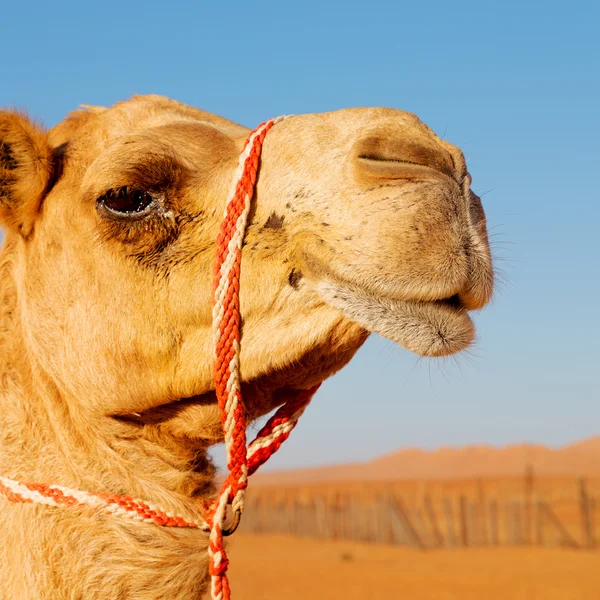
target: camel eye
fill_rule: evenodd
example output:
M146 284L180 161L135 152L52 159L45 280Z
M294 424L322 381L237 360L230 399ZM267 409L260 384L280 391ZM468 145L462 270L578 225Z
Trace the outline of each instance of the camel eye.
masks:
M102 205L111 211L123 215L137 216L146 212L152 204L154 200L154 196L150 193L146 191L133 189L126 187L122 187L107 192L98 199L98 204Z

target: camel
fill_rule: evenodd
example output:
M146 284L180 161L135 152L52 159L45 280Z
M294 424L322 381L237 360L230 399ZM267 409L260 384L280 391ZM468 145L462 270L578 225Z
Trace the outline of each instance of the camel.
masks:
M248 129L216 115L158 96L138 96L108 108L84 106L49 131L16 111L0 111L0 221L6 231L0 262L0 475L83 490L127 494L193 519L203 501L214 496L216 473L207 449L223 439L212 379L211 278L216 238L228 191ZM438 137L413 114L386 108L358 108L291 117L274 126L265 139L254 201L242 252L240 304L242 318L241 371L244 406L250 421L267 414L297 391L319 384L347 364L372 331L422 356L443 356L464 350L472 343L475 330L468 312L482 308L493 295L493 271L483 209L459 149ZM84 511L7 502L0 496L0 597L13 600L188 599L201 597L207 587L207 532L195 529L167 529L117 518L97 509Z

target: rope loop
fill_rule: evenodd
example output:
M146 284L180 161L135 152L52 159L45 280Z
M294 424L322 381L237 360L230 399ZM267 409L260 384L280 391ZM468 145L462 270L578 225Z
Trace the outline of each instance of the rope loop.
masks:
M245 414L242 402L239 353L241 337L239 299L241 251L249 213L257 179L261 148L266 135L273 125L285 117L264 122L249 135L241 154L220 230L218 235L213 287L213 336L215 347L214 381L223 430L229 471L209 520L211 524L211 545L209 552L213 572L212 587L214 600L229 600L226 569L219 568L217 573L214 566L215 559L222 565L224 560L223 536L231 535L238 527L244 508L248 477L274 453L287 438L317 388L298 392L271 417L252 443L247 447ZM229 503L235 516L232 525L227 528L223 525Z
M239 526L241 519L242 511L239 509L233 511L234 516L233 521L230 525L222 530L222 534L225 538L231 535L236 531Z

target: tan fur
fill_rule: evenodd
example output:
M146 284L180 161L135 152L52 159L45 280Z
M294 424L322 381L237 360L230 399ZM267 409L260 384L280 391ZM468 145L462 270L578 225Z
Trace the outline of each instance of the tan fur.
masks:
M48 142L45 132L19 113L4 113L0 123L0 221L4 221L8 226L21 232L26 238L31 231L40 201L54 173L51 147Z
M247 129L221 118L161 97L147 95L104 109L79 110L46 134L16 113L0 112L0 219L8 229L0 263L0 473L16 479L66 485L83 490L128 493L193 518L201 501L213 492L214 469L206 455L208 446L222 439L212 383L211 283L216 234ZM324 380L345 365L372 331L378 331L422 354L445 354L465 348L473 338L467 309L482 307L490 298L493 280L483 210L471 190L461 151L440 140L412 114L386 109L352 109L332 113L294 117L275 126L265 140L255 202L243 252L241 288L243 393L250 420L282 403L289 392ZM206 534L127 523L106 515L7 503L0 499L0 597L18 600L198 598L207 581ZM100 200L108 190L126 187L152 191L158 200L146 216L124 221L110 215Z

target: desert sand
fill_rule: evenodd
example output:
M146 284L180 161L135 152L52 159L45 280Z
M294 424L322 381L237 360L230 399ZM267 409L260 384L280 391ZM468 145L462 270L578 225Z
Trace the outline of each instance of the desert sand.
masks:
M598 600L600 596L600 555L593 552L541 548L488 548L484 549L419 551L402 548L349 542L312 540L288 537L241 534L233 537L230 546L232 596L237 600L385 600Z
M543 537L546 548L536 541L535 513L531 513L530 531L523 539L530 539L535 545L511 545L501 517L499 546L472 544L470 548L459 547L422 550L407 547L328 539L310 539L289 535L257 534L243 528L230 542L230 576L235 600L305 599L352 600L600 600L600 551L558 547L560 540L555 527L544 521ZM311 498L324 497L333 500L348 496L369 502L381 495L392 494L402 498L409 510L420 511L427 497L445 535L443 501L449 497L455 505L461 496L484 507L490 500L498 501L501 508L516 501L530 502L536 498L549 504L567 532L584 548L580 507L581 476L592 503L591 519L598 540L600 532L600 436L557 449L524 444L504 447L475 446L434 450L405 449L369 462L320 468L258 474L253 480L251 494L261 498L262 503L309 502ZM530 517L523 511L523 528Z

